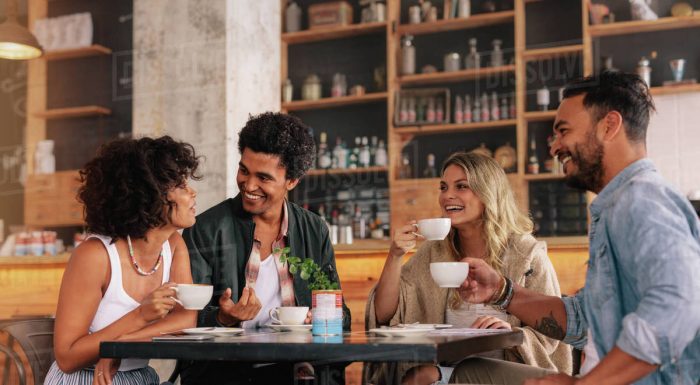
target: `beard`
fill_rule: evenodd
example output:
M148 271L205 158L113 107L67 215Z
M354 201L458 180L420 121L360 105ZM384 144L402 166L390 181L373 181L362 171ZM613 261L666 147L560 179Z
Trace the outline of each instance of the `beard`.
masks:
M594 132L591 132L585 144L578 144L574 146L575 153L569 153L572 162L576 165L578 170L576 172L566 176L565 181L568 186L577 189L599 192L603 186L603 163L604 149L602 144L596 138Z

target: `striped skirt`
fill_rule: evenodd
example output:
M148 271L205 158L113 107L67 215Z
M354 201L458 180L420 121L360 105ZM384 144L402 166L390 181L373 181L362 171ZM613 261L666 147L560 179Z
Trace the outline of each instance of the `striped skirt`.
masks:
M53 363L45 379L44 385L92 385L94 372L92 368L80 370L70 374L66 374L59 369L56 362ZM159 385L159 378L155 370L149 366L143 368L127 371L118 371L112 381L113 385Z

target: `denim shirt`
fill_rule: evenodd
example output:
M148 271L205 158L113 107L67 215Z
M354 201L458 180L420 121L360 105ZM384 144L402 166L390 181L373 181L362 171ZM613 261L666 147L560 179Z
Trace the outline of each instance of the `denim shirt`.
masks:
M590 206L591 217L589 259L585 287L576 296L564 298L567 317L565 341L581 349L586 343L587 328L591 328L598 356L603 357L616 346L633 357L660 366L656 371L636 382L638 384L698 384L700 380L700 235L698 218L689 201L663 180L650 160L643 159L630 164L603 189Z

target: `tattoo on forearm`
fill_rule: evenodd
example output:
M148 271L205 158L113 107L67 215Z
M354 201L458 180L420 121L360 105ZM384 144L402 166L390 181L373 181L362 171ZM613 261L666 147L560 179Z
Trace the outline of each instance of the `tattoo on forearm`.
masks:
M534 329L539 332L549 337L559 340L563 340L565 336L565 332L554 317L553 312L550 312L550 316L545 316L535 323Z

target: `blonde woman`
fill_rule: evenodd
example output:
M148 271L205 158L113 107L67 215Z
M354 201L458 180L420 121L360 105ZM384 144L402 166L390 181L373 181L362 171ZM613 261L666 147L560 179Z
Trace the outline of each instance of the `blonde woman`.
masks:
M486 353L483 360L496 359L530 365L545 374L549 370L571 373L571 352L568 346L542 335L512 316L490 305L474 305L463 302L455 290L438 287L431 278L429 268L430 262L457 261L467 257L480 258L520 285L550 295L560 295L560 290L554 269L547 255L545 243L536 241L532 234L533 222L517 208L512 190L503 169L491 158L479 154L459 152L452 155L445 161L441 171L439 202L443 216L451 219L452 228L447 238L441 241L425 241L410 260L402 267L402 257L417 244L412 222L396 230L379 282L370 296L367 307L368 327L405 323L447 323L459 327L490 328L518 328L524 332L524 344L514 348ZM396 365L370 368L373 383L429 384L459 379L461 369L472 370L465 365L456 368L414 364L402 363ZM495 383L514 383L518 379L505 378Z

